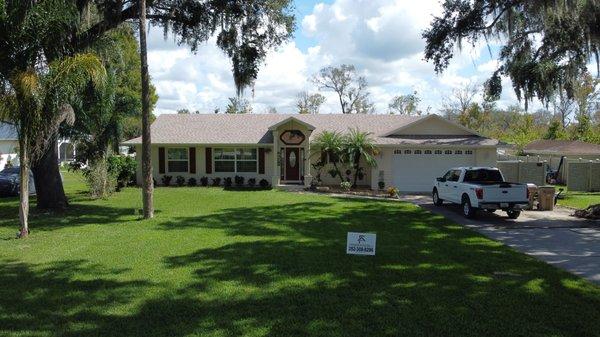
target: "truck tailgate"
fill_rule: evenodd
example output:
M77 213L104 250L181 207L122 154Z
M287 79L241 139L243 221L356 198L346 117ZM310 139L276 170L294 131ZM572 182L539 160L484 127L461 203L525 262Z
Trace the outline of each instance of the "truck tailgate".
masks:
M484 186L483 189L484 189L483 200L486 202L520 202L528 200L527 193L527 186L522 184L506 183L498 184Z

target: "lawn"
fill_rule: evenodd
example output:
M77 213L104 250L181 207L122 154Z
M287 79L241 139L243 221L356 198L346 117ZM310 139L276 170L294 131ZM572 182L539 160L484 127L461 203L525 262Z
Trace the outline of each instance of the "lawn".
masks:
M565 199L558 199L558 205L565 206L573 208L582 209L594 204L600 204L600 192L570 192L565 189Z
M25 240L13 240L17 227L17 200L0 200L0 336L376 336L600 336L600 287L520 253L407 203L336 198L319 195L269 191L251 192L225 191L215 188L158 188L155 195L156 219L141 222L135 213L140 204L140 190L128 188L107 200L88 200L77 176L66 174L67 189L73 205L63 215L35 214L31 217L32 236ZM346 256L345 241L347 231L377 232L377 255L373 257Z

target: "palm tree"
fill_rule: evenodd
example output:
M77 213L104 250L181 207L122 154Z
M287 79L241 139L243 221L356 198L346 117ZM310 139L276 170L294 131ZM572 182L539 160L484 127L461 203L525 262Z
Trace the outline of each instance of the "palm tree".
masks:
M318 155L322 158L329 158L329 161L333 164L334 170L337 176L343 181L343 177L339 168L338 164L342 158L342 153L344 140L344 136L338 132L332 131L322 131L313 141L311 145L315 150L312 155ZM322 164L326 164L325 160Z
M356 187L358 177L361 170L360 163L361 158L364 158L366 163L371 167L377 166L374 156L378 151L377 147L375 146L372 138L370 137L371 133L362 132L357 129L350 129L348 133L343 138L342 151L348 162L351 163L354 170L353 187Z
M141 73L142 91L142 185L143 207L143 215L144 219L154 218L153 191L154 187L153 184L151 154L150 110L149 81L149 77L147 57L146 19L146 0L139 0L139 18L140 40Z
M90 83L97 86L103 85L106 77L105 69L99 58L93 54L77 54L71 57L66 57L55 61L48 64L46 69L37 69L29 68L23 71L15 72L10 77L0 76L2 90L0 94L0 117L9 120L14 123L17 128L19 136L20 182L20 198L19 217L21 226L19 236L26 237L29 232L28 220L29 204L29 172L31 163L37 160L47 151L49 144L52 144L59 127L64 122L70 124L74 123L74 113L70 103L77 99L78 93Z

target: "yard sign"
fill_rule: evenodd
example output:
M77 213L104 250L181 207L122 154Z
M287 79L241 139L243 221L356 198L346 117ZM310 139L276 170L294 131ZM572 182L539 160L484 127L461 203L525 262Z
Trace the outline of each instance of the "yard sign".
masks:
M354 255L375 255L376 243L376 235L377 234L348 232L347 235L347 249L346 253Z

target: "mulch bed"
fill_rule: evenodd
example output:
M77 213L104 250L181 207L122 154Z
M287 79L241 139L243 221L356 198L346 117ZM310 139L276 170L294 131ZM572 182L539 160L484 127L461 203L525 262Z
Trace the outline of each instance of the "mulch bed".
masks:
M364 187L359 187L348 191L339 187L327 186L325 187L321 187L314 189L308 188L307 191L326 194L342 194L358 196L363 196L385 198L392 198L386 191L374 190Z

